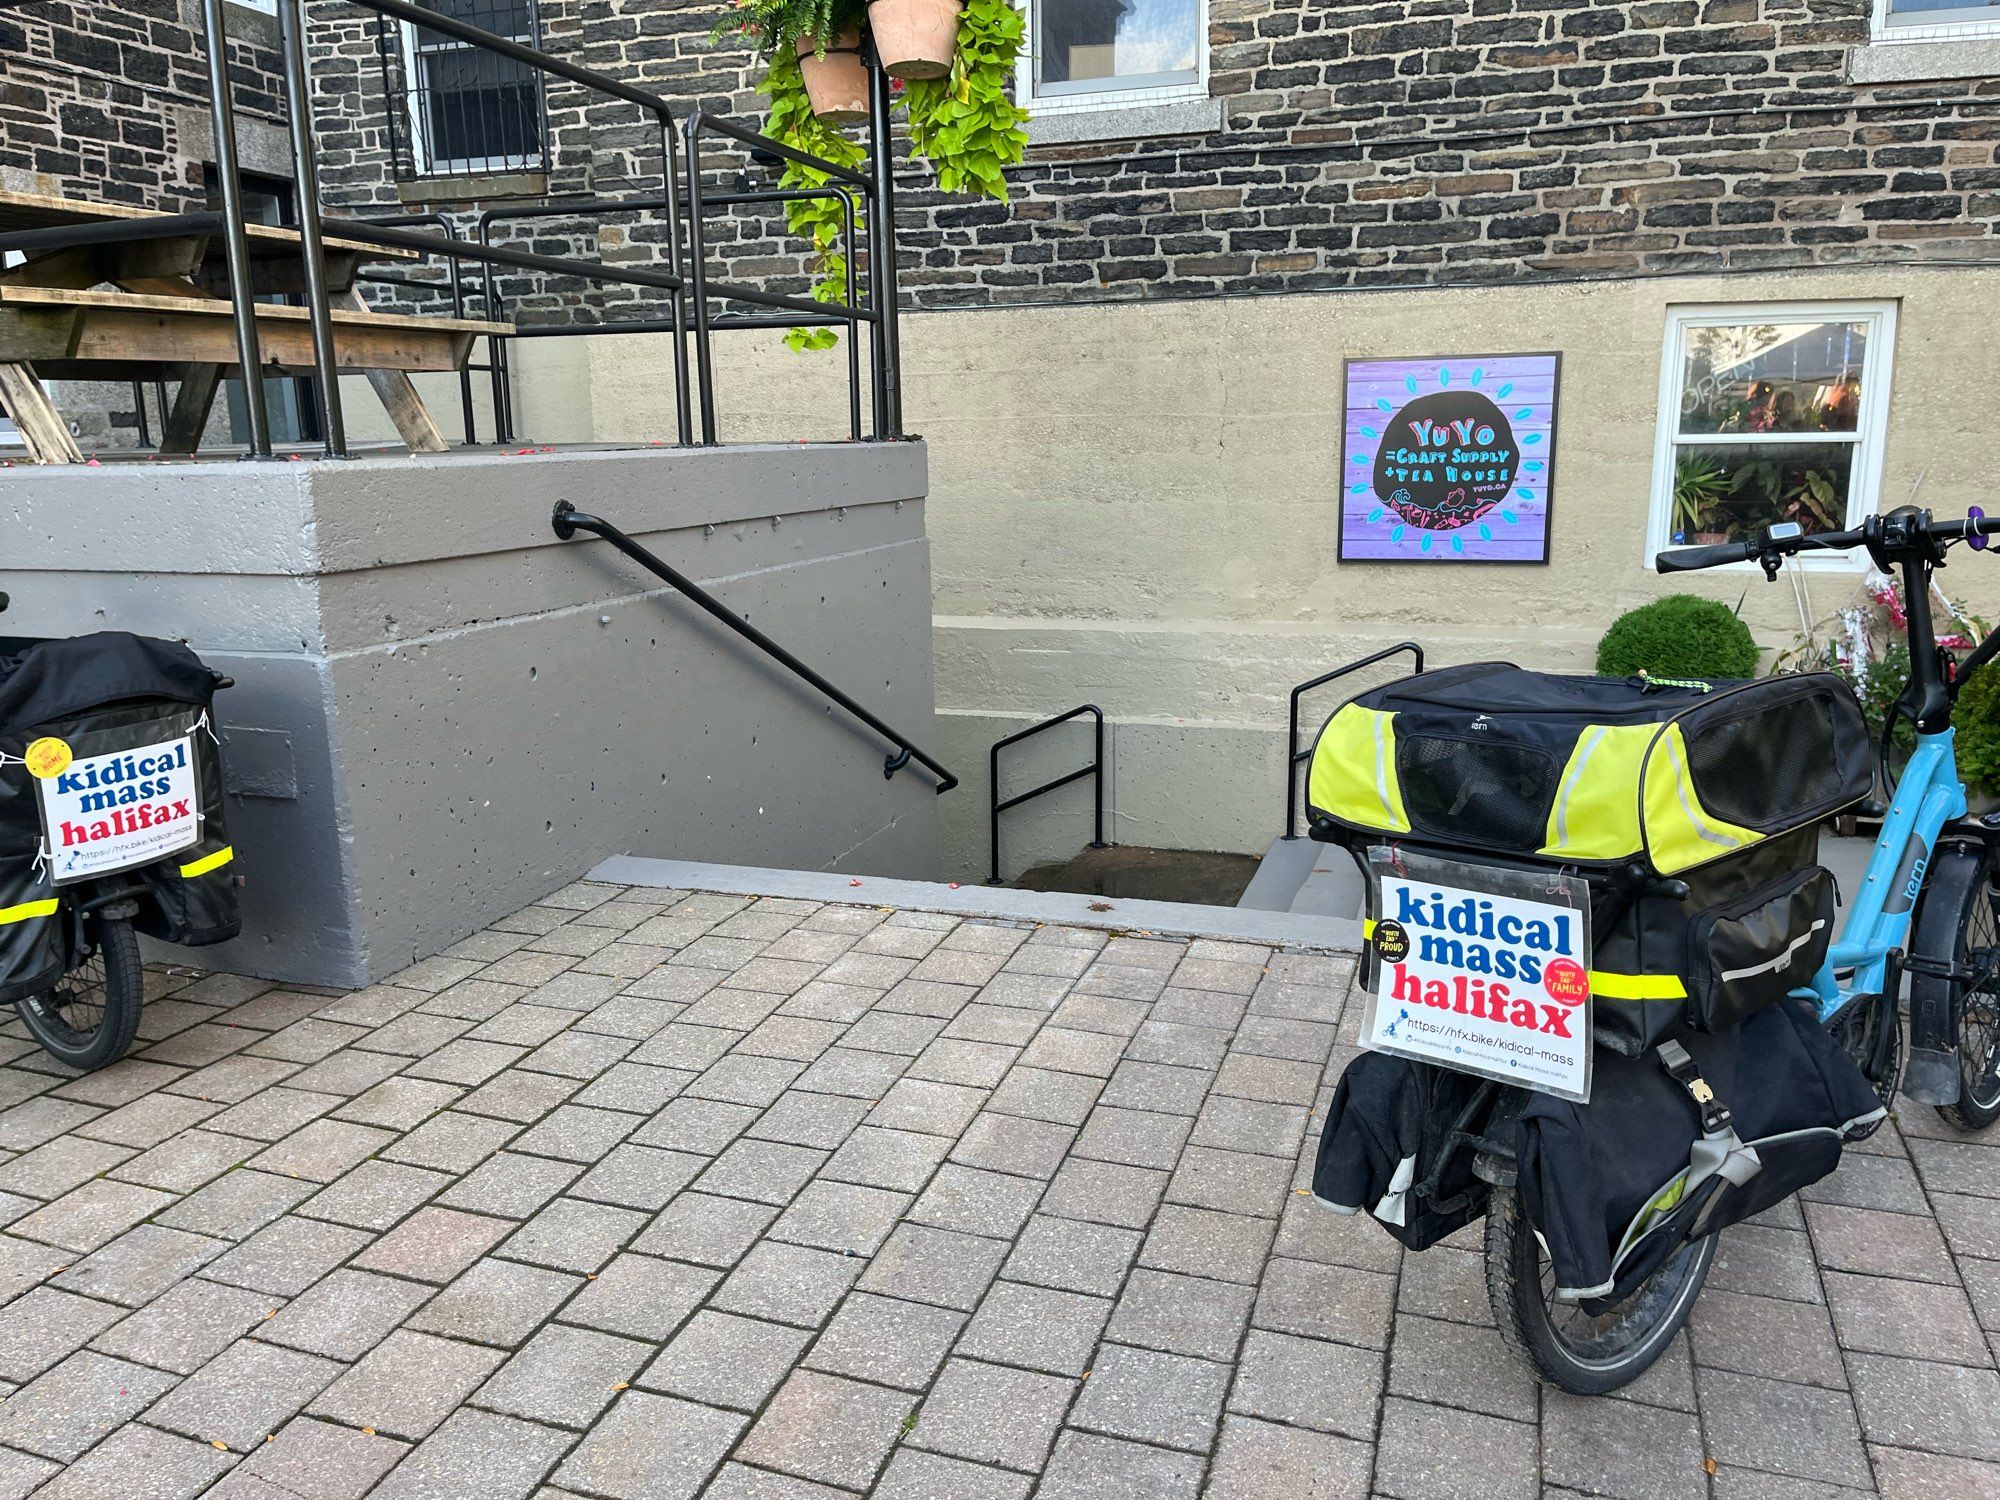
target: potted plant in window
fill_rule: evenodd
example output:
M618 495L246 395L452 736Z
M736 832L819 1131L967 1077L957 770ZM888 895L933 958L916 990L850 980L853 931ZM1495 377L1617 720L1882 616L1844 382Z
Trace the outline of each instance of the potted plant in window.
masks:
M913 154L935 167L940 188L949 193L974 192L1005 201L1005 168L1020 161L1027 143L1024 110L1013 101L1014 76L1025 38L1025 20L1012 0L928 0L947 9L917 23L895 9L920 0L859 0L738 0L714 31L716 40L733 32L767 59L762 89L772 101L764 132L776 141L841 167L859 167L863 148L837 128L867 117L866 75L855 45L864 22L887 72L897 76ZM844 299L846 262L839 248L846 210L830 199L786 203L788 226L813 243L815 280L810 296L829 303ZM912 43L897 38L942 27L952 42L941 58L905 56ZM825 174L787 160L778 178L785 187L823 187ZM837 341L831 328L790 329L786 342L796 349L829 347ZM839 68L836 84L823 69Z
M1711 521L1711 511L1727 491L1727 475L1720 465L1698 454L1685 454L1677 459L1672 500L1674 529L1686 543L1705 545L1726 540L1726 533L1702 529L1704 521Z

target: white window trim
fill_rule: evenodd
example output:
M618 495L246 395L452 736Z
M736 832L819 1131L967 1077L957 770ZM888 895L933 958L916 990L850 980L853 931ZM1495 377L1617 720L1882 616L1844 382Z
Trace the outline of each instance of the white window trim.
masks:
M421 100L430 93L422 78L415 23L404 21L399 24L405 80L404 100L413 164L419 176L436 172L462 174L522 172L539 166L539 161L530 162L511 157L433 158L424 126ZM532 37L513 37L527 46L537 45L537 39ZM540 128L546 133L548 125L545 117Z
M1894 364L1898 306L1895 301L1811 302L1687 304L1668 308L1658 394L1659 410L1643 564L1649 572L1658 553L1672 547L1672 502L1676 448L1680 440L1682 360L1685 329L1703 326L1728 326L1747 323L1870 322L1867 359L1863 367L1862 396L1855 436L1845 527L1850 529L1878 510ZM1794 565L1817 571L1857 571L1868 564L1864 553L1806 554L1793 558ZM1755 445L1826 441L1826 434L1760 434L1752 440ZM1740 434L1702 435L1701 440L1725 445L1744 436ZM1730 564L1725 571L1749 571L1754 564Z
M1039 42L1035 8L1044 0L1020 0L1027 29L1027 41L1018 59L1016 96L1033 116L1041 117L1111 110L1205 99L1209 96L1210 63L1209 34L1209 0L1197 0L1197 41L1196 78L1191 81L1150 86L1118 88L1036 97L1034 86L1034 54Z
M1891 44L2000 38L2000 15L1990 20L1920 23L1891 24L1890 17L1891 0L1874 0L1870 41L1877 44Z

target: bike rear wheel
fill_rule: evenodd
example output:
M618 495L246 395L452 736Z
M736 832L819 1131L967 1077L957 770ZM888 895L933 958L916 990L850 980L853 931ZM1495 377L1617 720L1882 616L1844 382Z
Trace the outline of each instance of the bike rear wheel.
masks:
M1599 1316L1588 1315L1580 1305L1557 1299L1554 1270L1513 1188L1495 1188L1486 1221L1486 1272L1489 1295L1503 1340L1547 1382L1577 1395L1600 1395L1621 1388L1636 1379L1662 1355L1680 1329L1707 1276L1716 1251L1716 1237L1707 1235L1677 1252L1620 1303Z
M144 978L136 934L128 920L93 914L85 918L88 947L86 958L47 991L25 998L18 1007L22 1020L38 1043L57 1060L86 1071L98 1069L120 1059L131 1045L141 1014Z

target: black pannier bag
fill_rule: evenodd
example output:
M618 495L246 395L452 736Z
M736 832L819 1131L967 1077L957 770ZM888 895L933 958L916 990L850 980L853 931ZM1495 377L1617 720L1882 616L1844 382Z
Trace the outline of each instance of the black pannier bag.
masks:
M1518 1183L1524 1207L1550 1256L1559 1292L1594 1314L1624 1298L1679 1247L1758 1213L1836 1169L1845 1139L1886 1112L1872 1087L1823 1026L1810 1003L1788 996L1716 1035L1680 1034L1638 1058L1598 1056L1591 1102L1582 1104L1531 1094L1519 1122Z
M188 946L224 941L241 931L221 772L211 714L216 677L186 646L113 631L50 641L0 637L0 1003L48 990L72 965L72 924L65 893L74 887L56 882L60 851L46 847L36 780L24 767L25 752L37 739L59 737L79 760L186 736L191 739L199 832L197 841L135 871L109 878L134 881L142 891L134 926L147 935Z
M1684 898L1600 887L1594 902L1591 986L1596 1041L1615 1054L1636 1058L1680 1022L1704 1030L1723 1029L1811 980L1832 940L1834 881L1817 863L1818 823L1868 794L1874 772L1864 719L1848 686L1826 673L1706 685L1560 676L1484 662L1405 678L1343 704L1323 728L1313 756L1308 792L1316 836L1344 843L1360 857L1368 844L1405 840L1464 852L1470 864L1494 855L1589 870L1634 867L1686 883Z
M1455 1132L1473 1128L1495 1086L1465 1074L1382 1053L1364 1052L1346 1068L1336 1089L1317 1154L1311 1192L1320 1203L1346 1215L1365 1211L1409 1249L1423 1250L1486 1213L1491 1189L1472 1172L1473 1152L1455 1148Z

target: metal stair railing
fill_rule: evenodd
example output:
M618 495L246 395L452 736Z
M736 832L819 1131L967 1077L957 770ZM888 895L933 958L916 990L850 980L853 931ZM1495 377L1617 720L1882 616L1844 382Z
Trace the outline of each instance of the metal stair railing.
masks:
M941 795L959 786L959 779L939 761L748 621L737 617L711 593L662 560L611 523L578 511L567 500L557 502L552 515L551 526L559 540L569 541L579 530L599 537L660 578L716 620L804 680L892 745L882 764L885 780L914 761L937 778L936 794Z
M712 328L846 326L850 337L850 433L858 433L860 371L851 343L861 324L870 324L875 439L902 438L895 304L895 247L888 79L871 56L871 169L864 175L789 147L732 122L698 112L687 121L685 148L691 171L698 165L700 135L711 132L812 169L829 180L824 188L702 195L698 178L690 184L684 213L673 109L663 97L407 0L350 0L357 9L409 24L637 107L655 119L662 143L661 194L644 202L667 220L665 270L609 266L600 261L537 255L492 244L482 221L481 242L403 228L418 216L346 217L325 215L320 199L305 42L305 0L277 0L285 91L298 190L300 235L327 456L347 454L331 309L325 284L324 237L328 231L389 246L484 263L488 307L497 306L493 267L502 266L647 288L666 293L671 317L651 320L647 331L671 331L676 425L680 446L695 442L686 333L693 331L700 370L703 443L715 442L713 370L708 338ZM852 288L853 250L846 302L822 302L684 275L684 265L705 259L704 206L786 202L796 197L844 197L852 242L856 194L868 199L867 239L870 285L864 300ZM215 170L228 263L239 370L261 367L229 68L226 0L201 0L216 141ZM251 457L272 457L270 425L261 383L245 381ZM709 297L746 302L769 312L709 318ZM534 336L641 330L595 323L534 329ZM505 382L508 337L494 337L491 360L496 388ZM511 433L511 404L498 389L499 433ZM697 309L692 331L688 315L691 291Z
M1299 684L1290 693L1287 748L1287 782L1283 840L1297 840L1296 822L1299 794L1299 767L1312 759L1313 746L1302 750L1298 746L1300 703L1304 694L1328 683L1404 652L1412 654L1416 673L1424 671L1424 652L1419 644L1407 641L1382 650Z
M994 742L989 752L989 827L991 860L989 885L1001 884L999 814L1088 776L1094 779L1094 833L1089 848L1108 848L1104 835L1103 765L1104 761L1104 714L1095 704L1085 704ZM999 751L1086 715L1094 720L1094 747L1092 763L1002 801L999 794Z

